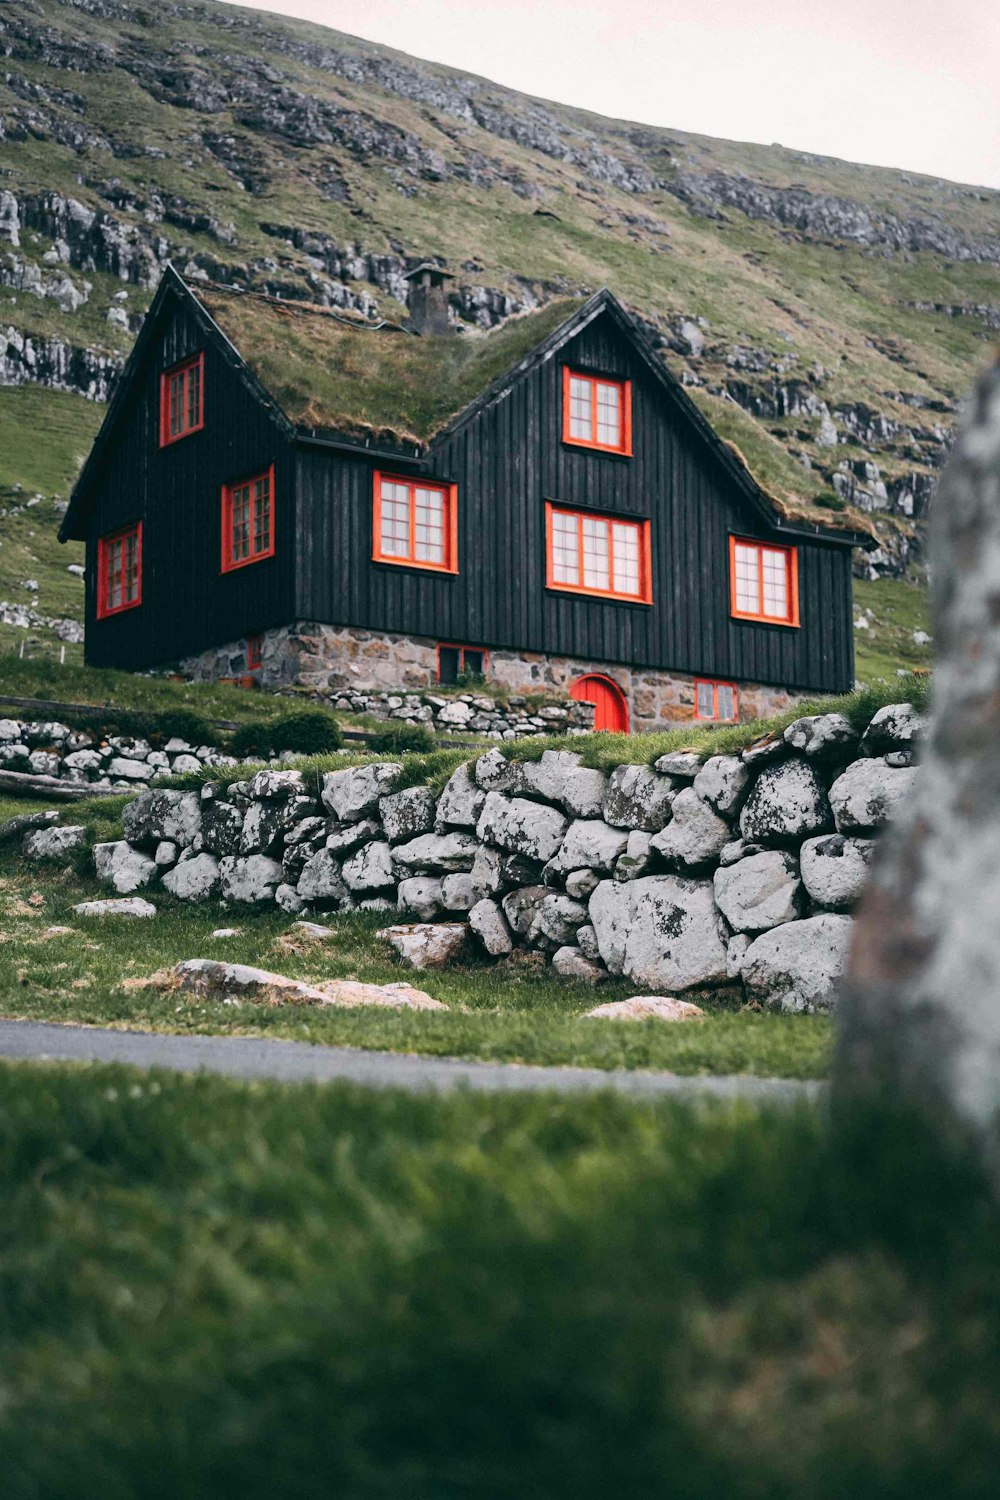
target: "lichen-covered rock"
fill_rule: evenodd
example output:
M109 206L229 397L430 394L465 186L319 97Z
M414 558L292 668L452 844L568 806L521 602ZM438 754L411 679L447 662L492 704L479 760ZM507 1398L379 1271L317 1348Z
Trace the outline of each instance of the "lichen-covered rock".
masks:
M65 826L63 827L46 827L33 830L27 833L23 843L22 850L24 857L33 861L62 861L74 850L83 847L86 841L87 831L84 826Z
M580 767L569 772L564 778L559 799L564 810L570 817L578 819L601 818L607 787L607 777L598 769Z
M154 862L159 869L164 870L171 868L177 862L180 852L178 846L171 841L164 840L157 845L153 856Z
M436 804L432 791L427 786L414 786L382 797L379 801L379 812L385 837L393 844L404 842L431 831L434 827Z
M418 876L403 879L399 882L397 894L397 906L402 911L410 912L422 922L430 922L442 909L442 882L440 878L428 876Z
M645 877L634 882L602 882L590 899L589 912L603 962L612 974L623 974L648 989L684 989L721 983L726 980L726 952L711 882L666 875Z
M277 886L283 882L282 864L262 854L254 854L247 856L225 856L220 859L221 896L224 900L256 905L264 904L273 900Z
M596 964L601 962L600 950L595 930L589 922L581 927L576 932L576 944L587 958Z
M837 985L845 967L851 938L852 920L849 916L824 913L804 920L788 923L772 929L757 937L743 955L741 975L749 1000L784 1011L828 1010L834 1006Z
M680 750L663 755L654 762L654 769L661 774L684 780L692 781L699 773L703 764L702 755L695 751L686 751Z
M791 749L821 763L840 763L848 761L857 750L858 735L844 715L837 713L807 716L796 720L784 730L784 740Z
M253 800L274 800L285 801L293 797L305 797L307 793L305 779L302 772L295 770L280 770L264 769L257 772L250 780L248 786L248 795Z
M317 901L341 906L350 899L350 893L341 876L340 861L327 849L320 849L312 854L303 866L296 885L297 893L307 902Z
M510 797L491 791L487 796L477 827L477 835L480 841L544 863L553 857L561 845L568 826L566 817L555 808L517 797Z
M513 941L510 929L499 903L489 897L478 900L469 910L469 925L490 955L494 957L501 957L512 951Z
M190 846L202 829L202 806L200 797L196 792L161 789L148 789L124 808L122 816L123 832L128 842L143 845L154 845L163 840L169 840L183 847Z
M458 958L465 945L468 929L465 923L440 923L432 924L399 925L379 930L377 936L390 944L408 966L415 969L440 968Z
M447 1011L449 1007L437 999L405 982L394 982L383 985L368 984L346 979L323 980L317 987L326 998L326 1003L348 1008L376 1006L398 1009L433 1010Z
M392 791L404 768L398 763L383 762L327 773L323 775L322 804L342 822L358 822L377 809L380 798Z
M861 740L861 750L864 755L875 757L882 756L888 752L915 749L926 732L926 720L910 703L885 705L877 711L870 722Z
M579 927L588 923L588 912L586 907L566 894L548 891L546 895L535 905L527 934L529 944L551 950L571 944L575 941L575 934Z
M706 1011L691 1002L681 1000L673 996L640 995L600 1005L585 1013L584 1018L635 1021L658 1020L672 1022L681 1022L706 1019Z
M742 801L751 774L739 756L722 755L708 758L693 780L693 789L719 816L731 816L737 811Z
M756 933L793 920L800 915L802 886L796 861L791 854L780 851L769 851L745 859L734 865L717 869L714 876L715 902L734 932Z
M479 757L475 763L474 772L476 783L486 792L495 791L513 794L521 789L523 771L520 763L508 761L499 749L494 748Z
M599 884L600 877L593 869L582 869L573 871L566 875L565 884L566 893L575 899L584 902L588 901L590 896Z
M830 791L830 800L838 832L869 832L881 828L888 822L894 807L910 791L917 773L916 768L896 768L889 766L882 757L853 762L834 783Z
M581 757L574 752L548 750L543 752L539 761L524 763L520 769L520 783L517 789L519 794L525 796L535 796L545 801L556 803L561 802L563 790L568 776L580 767Z
M82 917L93 917L97 918L114 917L148 919L156 917L157 910L153 903L141 897L124 897L88 901L75 905L72 909L75 914Z
M279 909L291 915L295 915L306 909L306 902L298 893L296 887L290 883L284 882L275 889L275 903Z
M609 976L601 966L585 956L577 946L567 945L557 949L552 958L552 969L562 978L594 986L606 980Z
M97 877L102 883L110 885L121 895L127 895L134 891L148 886L157 873L157 867L154 860L140 850L133 848L126 840L98 844L94 846L93 855Z
M213 801L202 803L202 818L201 837L203 850L219 856L240 853L243 824L243 814L236 806L226 801Z
M564 840L550 864L558 872L568 872L585 868L599 871L610 872L627 847L629 834L624 829L612 827L601 819L576 820L568 826Z
M743 960L753 939L750 934L741 932L733 934L727 945L727 977L732 980L738 980L741 976Z
M839 833L807 841L801 848L800 857L802 881L811 899L820 906L834 910L850 910L858 901L866 883L875 846L871 839L849 838Z
M543 885L518 888L503 897L501 904L505 916L511 928L518 936L526 938L531 927L537 908L551 893L549 889Z
M220 889L221 877L219 860L212 854L203 852L174 866L164 874L162 884L178 899L193 903L203 902L216 895Z
M154 774L155 769L146 762L122 756L113 756L107 767L107 774L113 778L131 781L148 781Z
M393 852L389 844L383 841L374 841L367 844L344 861L341 871L343 882L354 892L386 891L395 888L397 879L393 861Z
M442 904L445 910L452 913L469 911L475 903L477 898L473 890L471 873L466 872L445 874L441 882Z
M468 872L472 869L479 847L476 839L470 834L455 831L447 834L428 833L393 848L392 855L397 869L404 874L420 872L447 873Z
M364 845L381 837L382 831L381 825L376 819L367 818L356 822L337 827L328 833L324 841L324 846L331 855L338 859L342 859Z
M539 862L520 855L493 848L487 845L479 845L470 874L473 892L477 898L500 895L515 887L537 884L542 880L543 868Z
M609 776L603 807L604 821L613 826L650 832L659 832L669 820L673 801L676 794L676 785L672 778L661 775L647 766L623 765L614 769Z
M832 813L825 788L812 764L800 758L793 758L774 765L765 765L751 791L740 817L740 830L744 839L767 846L796 844L808 837L832 829Z
M233 1003L249 1002L261 1004L325 1004L329 1001L323 992L305 982L252 966L208 959L196 958L183 961L174 967L173 976L182 990Z
M684 788L674 796L672 820L662 831L651 838L650 847L670 868L682 871L695 871L713 863L721 850L731 837L730 826L714 813L711 808L698 794L693 785Z
M284 827L283 806L277 802L252 801L248 807L243 822L240 844L240 852L246 854L276 852L283 841Z
M445 786L437 805L436 816L438 826L445 828L475 829L487 794L476 782L472 769L468 763L463 763L456 769Z

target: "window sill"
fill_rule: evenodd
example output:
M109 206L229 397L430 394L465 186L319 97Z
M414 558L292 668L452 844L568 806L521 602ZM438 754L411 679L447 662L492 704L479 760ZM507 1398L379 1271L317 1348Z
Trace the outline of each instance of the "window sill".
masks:
M654 601L560 585L551 583L546 583L546 593L580 600L635 608L652 609Z

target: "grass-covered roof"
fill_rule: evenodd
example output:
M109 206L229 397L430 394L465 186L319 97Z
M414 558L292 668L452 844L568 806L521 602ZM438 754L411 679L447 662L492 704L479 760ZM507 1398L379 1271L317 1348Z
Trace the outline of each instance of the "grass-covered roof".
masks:
M426 443L439 429L571 316L582 302L568 299L551 302L539 311L511 318L496 332L417 337L393 324L377 328L365 321L319 307L196 284L190 288L288 418L298 426L417 444Z

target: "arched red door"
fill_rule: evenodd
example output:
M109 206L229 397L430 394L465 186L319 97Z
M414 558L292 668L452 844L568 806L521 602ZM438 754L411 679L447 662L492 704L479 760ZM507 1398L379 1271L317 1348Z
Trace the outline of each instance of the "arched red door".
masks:
M594 729L599 730L627 733L629 729L629 718L627 702L621 690L610 678L597 674L588 674L578 679L570 688L570 696L575 700L595 703Z

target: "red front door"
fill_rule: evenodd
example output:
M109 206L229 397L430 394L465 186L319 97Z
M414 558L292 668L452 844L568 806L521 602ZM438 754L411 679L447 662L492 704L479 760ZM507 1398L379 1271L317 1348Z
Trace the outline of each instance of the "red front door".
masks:
M629 729L628 704L619 687L610 679L602 675L588 674L577 680L570 688L570 695L574 700L592 702L595 706L594 730L627 733Z

